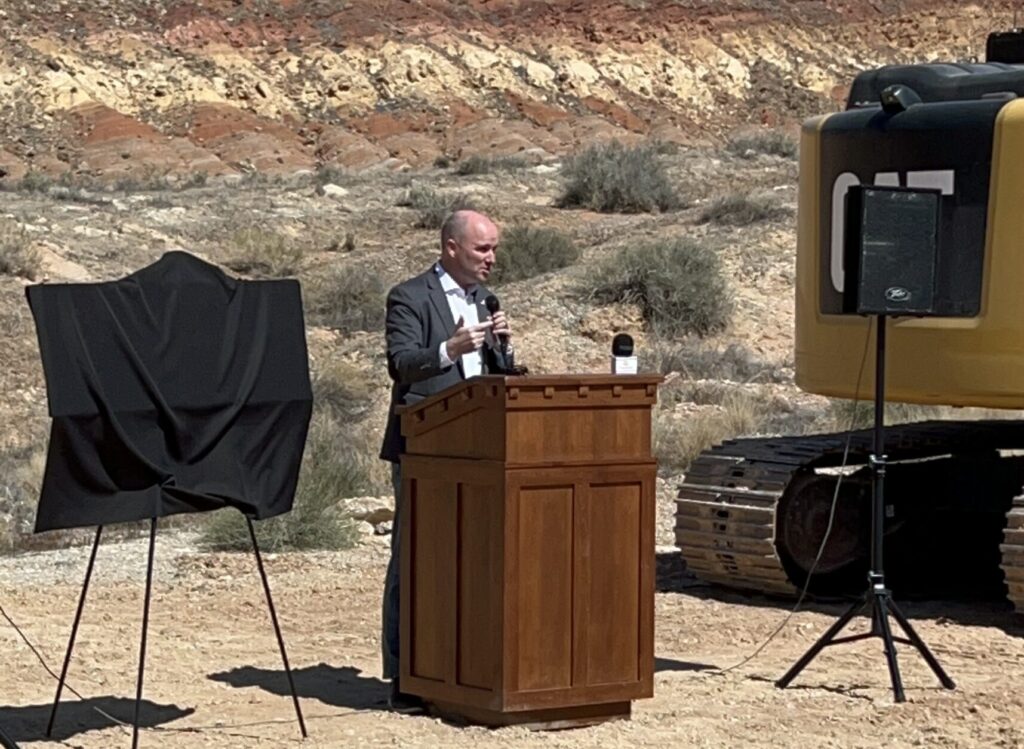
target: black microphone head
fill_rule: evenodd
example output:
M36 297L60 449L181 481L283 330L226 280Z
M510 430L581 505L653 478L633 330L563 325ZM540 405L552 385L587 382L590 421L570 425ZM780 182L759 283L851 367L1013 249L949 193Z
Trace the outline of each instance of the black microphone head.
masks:
M612 347L613 356L620 357L627 357L632 356L634 348L634 342L632 337L628 334L624 333L620 333L613 338Z
M500 303L497 297L493 294L486 297L484 301L484 304L489 313L494 314L500 310Z

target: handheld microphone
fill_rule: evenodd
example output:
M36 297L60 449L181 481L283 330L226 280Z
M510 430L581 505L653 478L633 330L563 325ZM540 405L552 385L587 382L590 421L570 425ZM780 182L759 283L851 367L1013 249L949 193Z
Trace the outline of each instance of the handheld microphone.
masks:
M634 353L634 342L632 337L625 333L620 333L614 336L612 344L611 370L613 374L637 374L638 368L638 360Z
M484 302L485 307L492 316L500 310L500 303L497 297L493 294L486 297ZM508 341L506 336L496 332L495 336L498 341L499 347L503 356L506 356L508 351Z

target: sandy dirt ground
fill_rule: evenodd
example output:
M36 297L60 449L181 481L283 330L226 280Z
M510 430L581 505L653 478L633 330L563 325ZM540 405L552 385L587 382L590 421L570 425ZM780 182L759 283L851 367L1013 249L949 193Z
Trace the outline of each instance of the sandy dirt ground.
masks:
M909 702L894 705L879 640L832 648L817 659L791 689L779 690L772 684L832 622L844 604L815 605L798 615L754 661L724 674L720 670L742 661L785 619L789 604L707 588L687 576L667 548L660 553L657 601L655 698L635 703L632 720L561 732L535 733L519 728L458 727L427 716L402 716L385 710L386 684L379 679L379 590L385 562L385 537L375 537L349 552L271 556L267 563L311 737L301 742L253 558L246 556L196 552L190 536L179 532L160 538L143 713L143 747L299 747L397 746L648 747L1024 747L1024 620L1002 603L927 602L905 605L919 631L958 683L955 691L942 690L917 655L900 648ZM130 746L131 734L104 715L131 720L143 592L145 541L101 547L69 680L85 701L68 694L52 741L41 740L55 684L11 626L0 621L0 726L23 746L95 749ZM0 603L54 668L58 670L89 550L80 548L0 559Z

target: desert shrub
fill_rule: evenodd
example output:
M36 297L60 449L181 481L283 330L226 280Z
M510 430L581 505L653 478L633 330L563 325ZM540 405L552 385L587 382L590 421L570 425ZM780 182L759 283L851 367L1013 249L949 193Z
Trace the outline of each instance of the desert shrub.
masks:
M456 163L455 172L462 176L488 174L496 172L513 171L525 168L526 164L524 159L513 156L500 156L490 157L479 155L475 155Z
M627 147L615 141L605 144L594 145L567 160L562 171L567 184L557 202L558 207L579 207L601 212L635 213L665 211L681 207L682 203L654 146L646 145Z
M621 302L638 305L650 328L659 336L672 337L682 334L705 335L723 330L727 327L733 308L733 301L716 251L708 245L687 239L658 241L627 248L605 262L594 267L585 281L587 296L597 304Z
M655 341L645 349L640 351L640 366L645 371L666 374L677 371L689 380L725 380L735 382L767 382L772 383L787 382L789 378L780 366L759 357L742 343L734 342L722 347L697 339L686 339L681 341Z
M15 185L16 189L22 192L37 193L44 192L56 183L52 177L42 172L35 170L28 170Z
M796 140L783 131L775 129L758 129L756 130L746 130L735 134L729 138L726 148L729 152L744 158L751 158L759 154L773 155L788 158L796 158L798 151L798 144Z
M225 265L235 271L269 277L278 277L296 275L304 255L302 245L276 231L257 226L246 226L235 231L229 238L230 253Z
M305 302L307 320L317 325L334 328L344 333L359 331L377 331L383 329L385 314L385 286L383 280L372 271L350 267L336 267L314 280L308 287L309 295Z
M337 418L343 422L351 423L365 418L372 407L373 381L358 367L341 359L333 359L319 364L313 369L312 384L314 399L318 413Z
M428 187L420 185L415 185L407 191L399 202L398 206L409 207L417 212L417 218L414 224L415 228L434 229L439 229L449 214L457 210L476 210L477 206L469 196L460 193L454 195L440 192Z
M755 223L774 220L792 215L792 210L782 202L778 195L768 192L740 192L716 199L703 210L699 220L703 223L711 222L722 225L745 226Z
M39 444L0 451L0 553L9 553L20 549L24 541L32 537L33 520L42 482L46 452Z
M270 552L319 549L336 550L350 548L357 543L359 532L354 521L337 510L336 506L343 498L366 495L374 490L369 461L375 459L375 453L366 439L354 438L350 426L330 417L318 416L312 422L292 511L283 515L255 523L260 549ZM228 509L216 513L208 518L201 536L201 544L208 549L224 551L247 551L251 549L251 541L245 519L236 510Z
M20 276L31 280L40 274L41 268L41 257L37 249L33 247L27 231L16 221L0 217L0 274Z
M337 166L328 164L321 164L316 169L312 178L313 184L318 187L322 187L328 184L342 185L344 182L349 181L349 176L346 170Z
M505 283L530 278L546 272L569 266L579 258L580 252L568 236L554 229L518 224L511 227L502 234L498 257L492 277L494 283Z
M678 473L686 470L692 461L704 450L727 439L758 433L764 423L767 412L766 405L757 396L740 391L732 390L724 394L717 407L704 409L681 416L664 407L655 413L654 430L654 451L659 463L659 469L666 473Z

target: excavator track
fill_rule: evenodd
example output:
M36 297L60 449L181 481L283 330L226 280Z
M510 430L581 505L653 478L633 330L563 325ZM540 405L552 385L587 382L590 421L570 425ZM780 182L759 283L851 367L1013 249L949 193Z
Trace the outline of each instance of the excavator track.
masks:
M863 465L872 451L872 429L853 432L790 437L729 440L704 452L692 463L677 497L676 540L689 569L703 580L728 587L785 596L799 595L798 584L791 578L776 542L780 532L779 506L795 479L817 468L841 466L849 438L848 465ZM1024 449L1024 421L987 421L983 422L927 422L889 427L885 430L886 455L890 462L917 460L952 454L980 454L991 451ZM1020 496L1009 512L1002 546L1002 566L1013 603L1024 612L1024 496Z
M1003 542L1000 547L1002 562L1001 566L1008 589L1008 596L1018 612L1024 613L1024 496L1020 496L1014 499L1012 507L1007 516L1007 522Z

